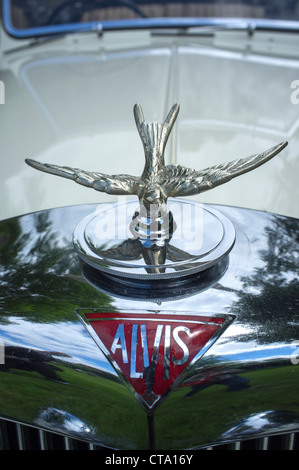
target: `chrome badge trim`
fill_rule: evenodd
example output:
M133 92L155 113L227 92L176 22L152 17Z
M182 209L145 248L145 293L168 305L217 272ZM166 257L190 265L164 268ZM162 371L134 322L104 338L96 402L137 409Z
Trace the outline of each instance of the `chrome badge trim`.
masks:
M104 309L77 309L76 313L79 319L97 345L133 394L138 403L148 412L154 411L168 395L175 388L183 381L190 369L194 366L234 320L235 316L227 314L199 314L191 312L180 312L164 311L159 313L152 311L133 311L123 310L115 312Z

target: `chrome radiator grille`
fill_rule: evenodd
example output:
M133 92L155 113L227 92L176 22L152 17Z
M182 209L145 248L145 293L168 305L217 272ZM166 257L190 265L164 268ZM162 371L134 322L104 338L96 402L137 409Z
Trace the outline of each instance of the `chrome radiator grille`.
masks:
M105 448L86 442L72 438L56 433L29 426L0 418L0 450L104 450ZM212 446L204 448L204 450L295 450L299 450L299 432L294 433L288 433L269 436L260 438L234 442L229 444Z
M79 440L72 438L70 438L60 434L21 424L8 420L0 419L0 450L101 450L101 447Z
M271 436L245 440L241 441L237 441L229 444L222 445L218 445L210 447L205 448L205 450L299 450L299 432L295 433L291 433L272 435Z

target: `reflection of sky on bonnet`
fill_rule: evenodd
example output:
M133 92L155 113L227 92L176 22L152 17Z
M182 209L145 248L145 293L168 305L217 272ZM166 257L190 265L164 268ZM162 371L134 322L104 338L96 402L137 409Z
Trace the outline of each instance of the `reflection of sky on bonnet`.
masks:
M229 345L229 350L227 350L227 343L220 346L217 344L215 348L211 353L211 355L216 353L218 357L218 360L223 361L235 362L239 364L243 362L258 362L272 360L283 360L290 359L290 365L291 363L291 358L296 356L298 352L298 346L297 348L293 345L288 345L284 343L276 343L266 346L261 345L254 341L249 342L231 343Z
M65 362L69 362L74 365L78 364L97 368L115 374L113 367L106 361L103 354L85 329L83 325L69 322L59 322L51 324L47 323L30 323L18 317L12 317L9 325L1 325L0 329L2 341L5 346L12 345L19 347L24 347L33 348L37 350L53 352L54 358L56 353L65 354L71 357L56 357Z
M66 354L71 357L57 357L65 362L69 362L74 365L78 364L97 368L115 374L113 367L106 361L103 354L81 324L77 324L68 322L49 324L44 323L40 324L32 324L19 318L14 317L9 325L5 325L1 326L1 333L2 341L5 346L14 345L17 347L26 347L30 348L34 347L35 350L50 351L55 358L55 352ZM230 341L229 352L227 349L227 341L221 341L213 346L211 354L216 355L226 361L240 362L245 361L252 361L285 359L298 356L298 344L292 343L288 345L284 343L276 343L269 345L260 345L255 341L246 342ZM232 324L230 332L230 338L231 340L234 332L237 339L240 332L239 326L236 330ZM208 351L205 356L210 356Z

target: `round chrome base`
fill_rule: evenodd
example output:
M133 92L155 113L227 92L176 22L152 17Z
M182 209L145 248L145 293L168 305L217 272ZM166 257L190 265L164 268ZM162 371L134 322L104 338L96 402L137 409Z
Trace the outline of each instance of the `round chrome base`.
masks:
M122 278L155 280L168 279L189 276L212 267L226 256L233 247L235 239L235 231L232 222L218 210L192 201L173 199L168 199L168 205L175 224L175 230L171 230L169 237L157 237L157 230L149 228L147 239L139 237L131 231L132 216L136 213L138 203L134 201L127 201L122 203L106 204L99 205L96 211L85 218L79 223L74 232L74 246L81 259L89 265L104 273Z

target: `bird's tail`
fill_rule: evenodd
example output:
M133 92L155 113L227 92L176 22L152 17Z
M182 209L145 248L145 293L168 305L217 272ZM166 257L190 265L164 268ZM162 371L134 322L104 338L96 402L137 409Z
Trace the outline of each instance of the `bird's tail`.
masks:
M167 141L176 119L179 111L179 105L177 104L174 105L169 112L163 124L157 123L156 122L150 123L145 122L143 112L140 105L136 104L134 107L134 114L137 128L142 141L146 152L158 151L161 156L163 156L165 148Z

